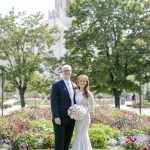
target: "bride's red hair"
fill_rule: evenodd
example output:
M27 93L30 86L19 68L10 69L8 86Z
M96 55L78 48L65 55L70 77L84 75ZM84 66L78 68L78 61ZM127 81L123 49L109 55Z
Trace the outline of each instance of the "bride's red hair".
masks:
M85 86L83 94L87 99L89 96L89 79L87 75L81 75L77 77L77 88L80 89L79 84L80 79L85 79L87 84Z

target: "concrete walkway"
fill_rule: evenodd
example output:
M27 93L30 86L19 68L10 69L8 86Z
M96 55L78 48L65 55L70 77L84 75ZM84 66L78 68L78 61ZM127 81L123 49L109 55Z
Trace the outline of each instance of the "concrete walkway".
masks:
M4 105L10 104L8 105L13 105L15 103L19 101L20 100L15 99L11 99L6 101L5 100Z
M4 105L10 105L13 107L9 107L5 109L3 109L3 116L7 116L11 114L15 111L21 109L21 106L19 105L13 105L17 102L19 101L15 99L10 99L12 100L8 100L4 102ZM0 116L2 116L2 110L0 107Z
M3 116L7 116L11 114L15 111L21 109L21 106L19 105L15 105L11 107L3 110ZM0 107L0 116L2 116L2 109Z
M132 105L132 101L126 101L125 104L120 106L121 111L122 110L126 110L134 112L138 114L140 114L140 109L138 108L128 107L128 105ZM141 114L145 115L150 116L150 108L142 108L141 110ZM114 106L114 105L113 104L113 106Z

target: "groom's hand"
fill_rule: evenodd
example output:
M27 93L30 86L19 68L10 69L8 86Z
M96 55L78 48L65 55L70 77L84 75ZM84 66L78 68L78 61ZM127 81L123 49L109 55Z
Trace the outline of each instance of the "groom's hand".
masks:
M58 125L62 124L61 123L61 121L59 117L58 117L54 119L55 123Z

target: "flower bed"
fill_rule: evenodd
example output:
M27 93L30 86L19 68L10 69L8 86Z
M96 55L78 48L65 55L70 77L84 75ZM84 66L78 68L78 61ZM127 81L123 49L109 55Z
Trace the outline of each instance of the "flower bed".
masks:
M138 115L135 113L123 110L115 109L111 107L96 107L95 111L92 115L92 122L95 123L100 123L108 125L119 130L123 133L124 136L131 136L135 135L140 134L150 135L150 116Z
M20 111L18 111L11 116L5 118L1 118L0 121L0 146L4 143L11 145L12 149L16 150L23 149L50 149L54 148L54 137L53 128L51 120L51 114L49 109L43 108L41 108L34 111L34 109L28 109ZM91 142L94 148L103 148L107 147L108 144L107 139L108 136L114 138L119 137L121 133L117 130L112 129L108 126L100 124L97 125L95 124L90 125L89 134L91 141Z
M149 143L149 139L145 140L145 135L150 136L150 117L143 116L135 114L131 112L126 111L122 111L108 107L96 107L95 112L91 115L92 119L91 125L89 130L89 134L93 148L105 148L111 143L119 144L127 149L132 145L130 139L128 143L126 139L141 137L144 139L143 144L139 144L137 139L134 144L137 149L134 150L140 150L138 149L144 150ZM17 111L11 116L4 118L5 117L0 118L0 146L2 143L6 143L12 146L12 149L16 150L23 149L54 149L54 136L50 110L47 108L29 109L29 108L21 111ZM120 138L123 136L125 138Z
M92 115L92 123L101 123L117 129L120 130L124 137L122 140L123 141L125 141L126 140L126 142L122 142L125 144L121 144L121 140L120 142L119 140L120 145L125 147L126 149L131 150L147 150L150 143L150 116L138 115L136 113L130 112L128 111L115 109L111 107L103 107L97 106L99 107L96 107L95 111ZM144 142L138 142L141 140L138 140L134 141L134 143L129 140L129 141L127 140L125 139L131 139L133 138L140 139L144 139ZM132 147L131 149L131 145L135 145ZM149 148L150 150L150 147Z
M41 108L39 109L34 111L33 109L28 109L14 113L12 116L5 118L0 119L0 145L2 145L2 143L6 143L10 145L11 145L14 150L24 149L32 149L41 148L41 149L53 147L54 143L54 140L53 131L50 118L51 118L51 114L49 110L50 109Z

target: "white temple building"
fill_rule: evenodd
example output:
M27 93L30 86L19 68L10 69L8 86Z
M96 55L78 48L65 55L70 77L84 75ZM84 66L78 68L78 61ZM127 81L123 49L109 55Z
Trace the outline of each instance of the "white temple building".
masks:
M70 19L67 15L67 12L69 8L69 5L71 1L69 0L55 0L55 8L51 11L49 11L48 21L49 27L57 26L59 30L60 34L59 32L59 39L60 37L59 41L51 48L54 50L54 55L58 58L62 57L66 52L66 50L64 44L65 40L64 42L64 31L68 29L68 28L71 24L71 17Z

